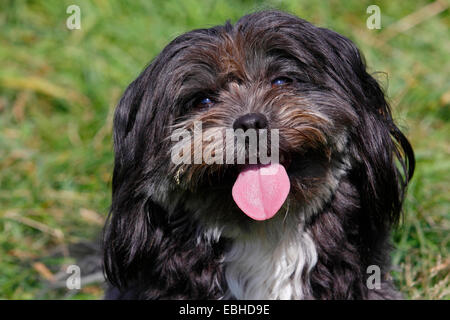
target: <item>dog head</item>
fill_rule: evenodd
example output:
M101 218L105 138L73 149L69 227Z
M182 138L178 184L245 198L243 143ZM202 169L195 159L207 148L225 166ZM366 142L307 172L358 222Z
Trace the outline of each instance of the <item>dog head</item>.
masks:
M282 219L305 219L317 213L332 197L343 175L351 176L360 192L363 213L382 225L395 223L399 215L405 187L413 172L414 160L411 147L392 119L390 110L380 86L367 71L359 51L351 41L330 30L316 27L292 15L275 11L263 11L243 17L235 24L191 31L178 37L168 45L126 90L116 110L114 124L115 162L113 181L113 201L106 235L107 247L107 270L114 260L129 270L135 258L147 250L156 229L173 221L196 221L229 229L230 235L241 234L257 223L270 223ZM269 156L278 155L272 162L281 164L284 183L289 185L287 197L273 219L263 222L255 222L246 215L232 191L242 173L248 171L250 162L257 175L263 166L260 148L246 148L250 139L226 138L228 130L247 132L255 130L258 142L265 140ZM200 133L201 139L196 141L195 130ZM109 273L114 278L117 270L110 269ZM239 155L243 155L244 163L238 163ZM174 156L184 160L174 162Z

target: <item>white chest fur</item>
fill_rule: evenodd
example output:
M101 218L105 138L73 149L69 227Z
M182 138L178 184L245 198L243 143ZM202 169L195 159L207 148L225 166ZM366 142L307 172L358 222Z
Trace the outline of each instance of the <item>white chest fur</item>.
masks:
M236 240L225 256L225 273L229 291L226 296L240 299L302 299L308 296L309 290L308 274L317 262L317 252L313 241L308 233L296 231L295 234L242 240Z

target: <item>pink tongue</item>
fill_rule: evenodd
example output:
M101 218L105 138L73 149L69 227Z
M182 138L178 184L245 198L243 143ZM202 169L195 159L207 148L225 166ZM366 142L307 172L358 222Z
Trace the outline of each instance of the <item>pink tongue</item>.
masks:
M256 220L264 220L272 218L282 206L286 199L290 189L290 181L285 169L281 164L270 164L265 166L257 165L252 165L242 171L239 175L232 189L232 195L234 200L240 209L248 216Z

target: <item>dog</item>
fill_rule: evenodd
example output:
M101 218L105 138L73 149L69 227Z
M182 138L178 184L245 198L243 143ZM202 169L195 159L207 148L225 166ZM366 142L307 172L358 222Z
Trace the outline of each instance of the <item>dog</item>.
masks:
M381 86L368 72L360 52L350 40L328 29L317 27L293 15L275 10L267 10L246 15L237 22L188 32L171 41L126 90L116 108L114 120L114 139L115 161L112 185L112 203L104 232L104 266L109 285L105 299L395 299L401 297L389 277L391 244L389 235L400 219L407 185L413 175L415 162L412 147L395 123ZM250 138L246 136L229 156L243 155L244 163L207 160L225 158L226 145L213 137L223 136L230 130L246 133L251 130L271 136L266 142L272 149L267 154L278 154L278 159L263 164L260 153L248 151ZM174 132L192 133L197 129L203 139L173 139ZM379 272L378 284L370 287L371 267ZM181 154L190 161L175 163L173 157Z

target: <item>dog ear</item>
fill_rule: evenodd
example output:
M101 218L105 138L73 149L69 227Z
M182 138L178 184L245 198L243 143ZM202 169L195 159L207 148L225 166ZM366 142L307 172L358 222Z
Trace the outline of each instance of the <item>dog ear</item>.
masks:
M107 221L105 225L103 240L104 260L104 267L107 278L112 284L120 288L127 286L127 282L133 271L133 265L141 254L148 234L148 228L146 210L146 201L142 196L138 196L132 193L137 188L134 169L139 162L136 156L137 142L133 137L139 131L135 123L145 90L142 88L144 73L128 86L116 109L114 120L114 138L115 160L112 185L112 203Z
M114 285L120 288L126 287L132 279L136 277L144 262L142 260L149 246L148 242L158 222L157 215L162 216L166 214L151 201L151 193L148 189L148 179L152 171L152 162L148 161L148 156L154 154L156 139L148 139L152 136L150 130L157 130L148 124L154 121L155 114L154 110L155 89L148 80L157 77L158 69L152 64L144 70L138 78L129 85L122 97L116 109L114 119L114 143L115 159L112 184L112 203L107 221L104 230L103 242L104 258L104 267L108 280ZM152 226L149 222L150 214L152 218Z
M330 30L322 29L325 38L330 48L330 73L340 79L342 87L348 96L358 116L358 124L353 128L351 140L355 142L353 146L354 158L359 164L352 174L355 182L359 185L362 202L362 210L374 219L374 223L391 225L397 223L401 213L401 209L407 185L413 175L415 163L413 150L407 139L393 121L390 108L383 91L377 81L367 72L364 60L356 46L348 39Z

